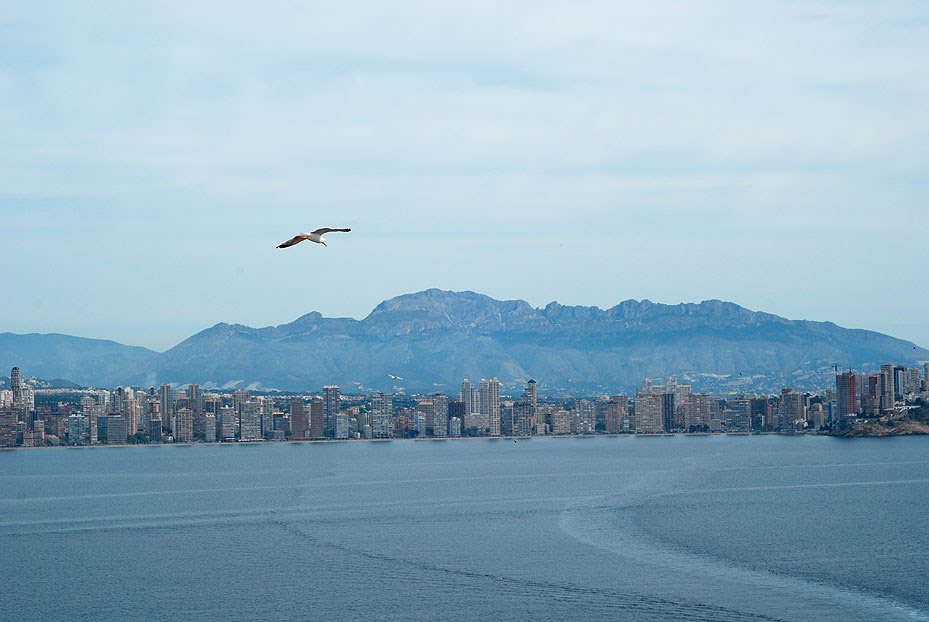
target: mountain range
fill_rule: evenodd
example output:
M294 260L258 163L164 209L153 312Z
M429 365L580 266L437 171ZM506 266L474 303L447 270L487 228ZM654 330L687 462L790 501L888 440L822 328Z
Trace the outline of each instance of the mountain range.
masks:
M293 391L317 390L325 384L339 384L345 392L361 390L443 391L453 395L462 379L499 378L504 385L517 385L532 377L551 391L630 391L644 379L675 375L703 390L777 390L785 386L810 390L831 385L834 366L864 370L891 361L905 365L929 359L929 351L909 342L871 331L842 328L832 323L791 320L717 300L673 306L629 299L608 309L552 303L538 309L521 300L497 300L481 294L432 289L383 301L365 319L326 318L315 311L281 326L257 328L223 322L194 335L163 353L111 342L58 335L0 335L0 365L19 365L25 374L48 378L64 378L88 386L152 386L162 383Z

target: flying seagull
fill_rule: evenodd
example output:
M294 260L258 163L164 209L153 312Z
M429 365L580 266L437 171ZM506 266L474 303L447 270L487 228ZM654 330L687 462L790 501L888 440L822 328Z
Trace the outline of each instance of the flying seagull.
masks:
M323 235L332 232L350 232L351 228L321 228L309 233L302 233L297 235L291 239L279 245L277 248L286 248L297 244L305 240L308 240L329 247Z

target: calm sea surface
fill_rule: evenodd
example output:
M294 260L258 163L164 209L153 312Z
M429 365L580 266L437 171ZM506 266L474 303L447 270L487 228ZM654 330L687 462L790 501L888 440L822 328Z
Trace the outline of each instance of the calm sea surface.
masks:
M929 620L929 438L843 440L813 437L679 437L386 442L68 449L0 452L0 620L353 620L357 619L440 620Z

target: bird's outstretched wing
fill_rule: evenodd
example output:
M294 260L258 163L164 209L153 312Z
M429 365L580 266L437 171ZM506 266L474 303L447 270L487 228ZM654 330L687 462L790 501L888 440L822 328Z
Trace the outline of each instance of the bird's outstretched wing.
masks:
M349 232L352 230L349 228L321 228L311 232L317 235L322 235L333 232Z
M279 245L277 248L286 248L292 246L301 242L305 240L307 236L300 234L285 242Z

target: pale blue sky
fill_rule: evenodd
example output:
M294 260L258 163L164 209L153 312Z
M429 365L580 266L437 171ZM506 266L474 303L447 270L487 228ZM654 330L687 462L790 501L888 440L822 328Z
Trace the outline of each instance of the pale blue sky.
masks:
M384 298L430 287L476 290L496 297L608 307L628 297L670 303L718 298L796 319L831 320L845 326L874 329L929 345L929 2L650 1L646 2L286 2L31 2L0 9L0 252L6 288L0 331L70 333L163 349L220 320L259 326L288 322L308 311L361 318ZM353 234L332 234L330 247L273 248L293 234L322 226L351 226Z

